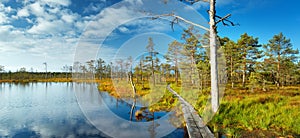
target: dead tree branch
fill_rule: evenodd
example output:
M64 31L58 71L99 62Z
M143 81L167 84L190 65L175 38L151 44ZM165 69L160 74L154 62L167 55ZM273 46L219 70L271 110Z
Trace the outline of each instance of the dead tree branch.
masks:
M226 16L222 17L216 15L214 16L220 20L216 21L216 25L217 24L221 22L222 22L224 26L230 26L226 23L225 22L225 21L230 23L232 27L233 26L239 25L240 24L236 24L229 20L227 19L230 18L231 14L227 14Z
M184 1L189 3L192 4L202 1L203 2L209 2L209 0L181 0L179 1Z
M183 17L175 15L174 13L169 13L171 14L167 14L157 15L152 17L153 20L164 17L171 17L175 18L171 21L172 29L174 24L179 22L179 20L191 25L201 28L207 31L209 31L209 28L203 27L205 26L200 25L188 20L183 18Z

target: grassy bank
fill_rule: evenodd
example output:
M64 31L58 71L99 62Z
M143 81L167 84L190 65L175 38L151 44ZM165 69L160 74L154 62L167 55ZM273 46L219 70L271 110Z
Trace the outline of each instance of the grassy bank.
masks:
M138 83L139 84L135 84L136 92L136 96L139 97L143 97L143 100L146 100L151 105L148 110L155 111L159 111L163 110L165 111L169 111L177 104L177 100L171 93L167 91L165 85L161 84L157 84L154 86L150 86L148 82L144 84ZM109 94L115 97L120 98L133 97L133 93L132 86L125 80L117 80L112 81L111 79L104 79L99 81L98 89L101 91L105 91L110 93Z
M234 137L299 137L300 133L300 86L291 86L279 89L271 88L267 93L260 90L253 91L240 88L230 89L232 88L226 88L225 94L222 101L218 112L217 113L208 124L212 131L219 134ZM185 98L190 100L189 102L193 104L199 112L199 115L204 110L203 105L205 105L209 94L209 90L202 91L202 94L196 98L192 98L195 92L184 90L179 86L172 85L173 89L179 92ZM174 98L170 95L166 94L163 98L152 107L156 110L168 110L174 106ZM113 82L109 81L103 81L99 87L100 90L109 91L113 95L118 95L115 91ZM137 90L141 96L150 93L149 89L144 89L139 85L137 85Z
M229 136L248 137L275 137L279 136L292 137L299 137L300 133L300 94L299 87L293 86L295 87L288 87L277 90L274 89L267 92L256 90L255 92L251 92L246 90L236 89L227 89L223 100L221 103L220 108L218 112L209 124L215 132L219 132L225 134Z
M269 86L269 91L265 92L259 89L253 91L242 88L238 86L234 89L227 87L218 112L217 113L208 124L213 132L232 137L300 137L300 86L290 86L281 88L278 91L275 87ZM178 104L178 100L170 93L165 88L165 84L158 84L154 87L150 87L148 82L143 84L136 84L137 96L141 96L153 103L149 108L150 111L169 111ZM121 97L132 97L132 87L126 80L114 81L110 79L94 80L73 80L69 78L53 78L49 79L42 79L34 80L30 79L20 80L0 80L0 82L75 82L95 82L99 83L98 88L100 90L109 92L112 96L120 98ZM191 103L201 115L203 111L210 93L209 92L209 88L201 91L187 87L183 88L172 83L172 88ZM181 112L178 112L176 116L180 116Z

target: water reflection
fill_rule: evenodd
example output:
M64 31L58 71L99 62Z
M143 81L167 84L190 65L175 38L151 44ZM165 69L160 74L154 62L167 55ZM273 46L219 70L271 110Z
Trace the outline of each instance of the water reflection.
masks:
M4 83L1 91L0 92L0 136L17 137L104 137L106 136L90 124L84 117L78 106L73 92L73 88L65 83L20 83L16 84L12 83Z
M15 83L0 83L0 137L73 137L106 137L110 136L117 137L160 137L167 135L166 137L184 137L184 130L173 126L170 122L173 115L166 112L159 112L151 113L147 108L137 106L133 109L135 113L138 110L142 112L140 117L133 115L130 123L130 112L133 104L122 100L111 97L108 93L104 92L99 93L94 84L82 83L29 83L25 84ZM77 101L77 97L83 111L87 118L86 119L79 107Z
M176 137L183 137L184 134L183 129L177 129L172 123L170 118L175 114L172 112L150 112L147 108L135 106L133 110L132 103L134 103L134 99L130 100L126 99L127 102L114 98L108 95L108 93L98 92L97 87L93 84L78 84L75 86L76 90L76 95L80 106L82 110L91 123L100 130L110 136L115 137L151 137L153 136L158 137L162 137L166 135L170 136L174 136L175 133L171 133L176 130ZM141 111L140 115L135 117L131 117L131 110ZM111 103L117 103L116 105Z

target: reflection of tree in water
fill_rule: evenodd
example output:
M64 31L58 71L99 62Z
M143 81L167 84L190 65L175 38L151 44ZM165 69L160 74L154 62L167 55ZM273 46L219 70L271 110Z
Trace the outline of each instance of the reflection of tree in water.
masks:
M179 128L184 128L184 120L183 113L180 106L178 104L176 107L175 106L173 111L169 116L169 121L174 127Z
M153 138L154 138L157 133L156 134L155 129L159 126L161 125L159 124L155 121L155 119L159 119L161 117L159 116L155 117L155 112L150 112L146 107L142 107L142 109L141 107L139 111L138 109L135 113L135 115L136 121L140 121L144 120L148 122L151 121L152 121L151 125L149 125L148 130L150 134L150 137Z
M157 122L153 120L155 120L154 117L154 112L151 112L152 116L152 123L149 127L148 130L150 134L150 137L153 138L154 138L157 133L155 131L156 127L160 126L158 125L160 124L156 123Z
M131 116L133 116L133 112L135 108L136 102L136 98L135 96L134 101L131 107L130 116L130 120L131 122L133 117Z

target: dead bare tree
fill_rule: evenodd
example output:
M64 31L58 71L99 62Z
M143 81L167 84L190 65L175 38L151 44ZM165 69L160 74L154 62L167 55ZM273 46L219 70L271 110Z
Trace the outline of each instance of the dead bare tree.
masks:
M215 15L216 13L215 8L216 0L210 0L210 9L209 13L210 21L210 55L211 73L211 100L212 108L213 112L217 112L219 105L219 95L218 78L217 53L217 40L216 26Z
M211 76L211 97L212 110L213 112L217 112L219 105L219 89L218 85L219 81L218 75L218 71L217 50L217 24L221 22L223 25L227 26L231 25L232 26L238 25L236 24L227 19L232 15L230 14L229 14L223 17L216 15L215 4L216 6L216 0L179 0L181 1L185 1L191 4L202 1L203 2L209 2L210 4L210 10L208 11L209 15L209 20L210 28L207 28L201 25L195 23L191 21L187 20L180 16L178 16L173 13L153 16L153 20L154 19L160 18L164 16L169 16L174 18L171 22L171 26L173 30L173 25L179 23L180 21L200 28L210 32L210 56ZM167 2L167 0L164 1ZM218 19L217 21L215 20Z
M135 85L133 81L133 74L131 70L130 70L128 74L130 83L132 88L133 94L133 101L134 99L130 112L130 120L132 121L133 112L135 108L136 102L136 89Z

